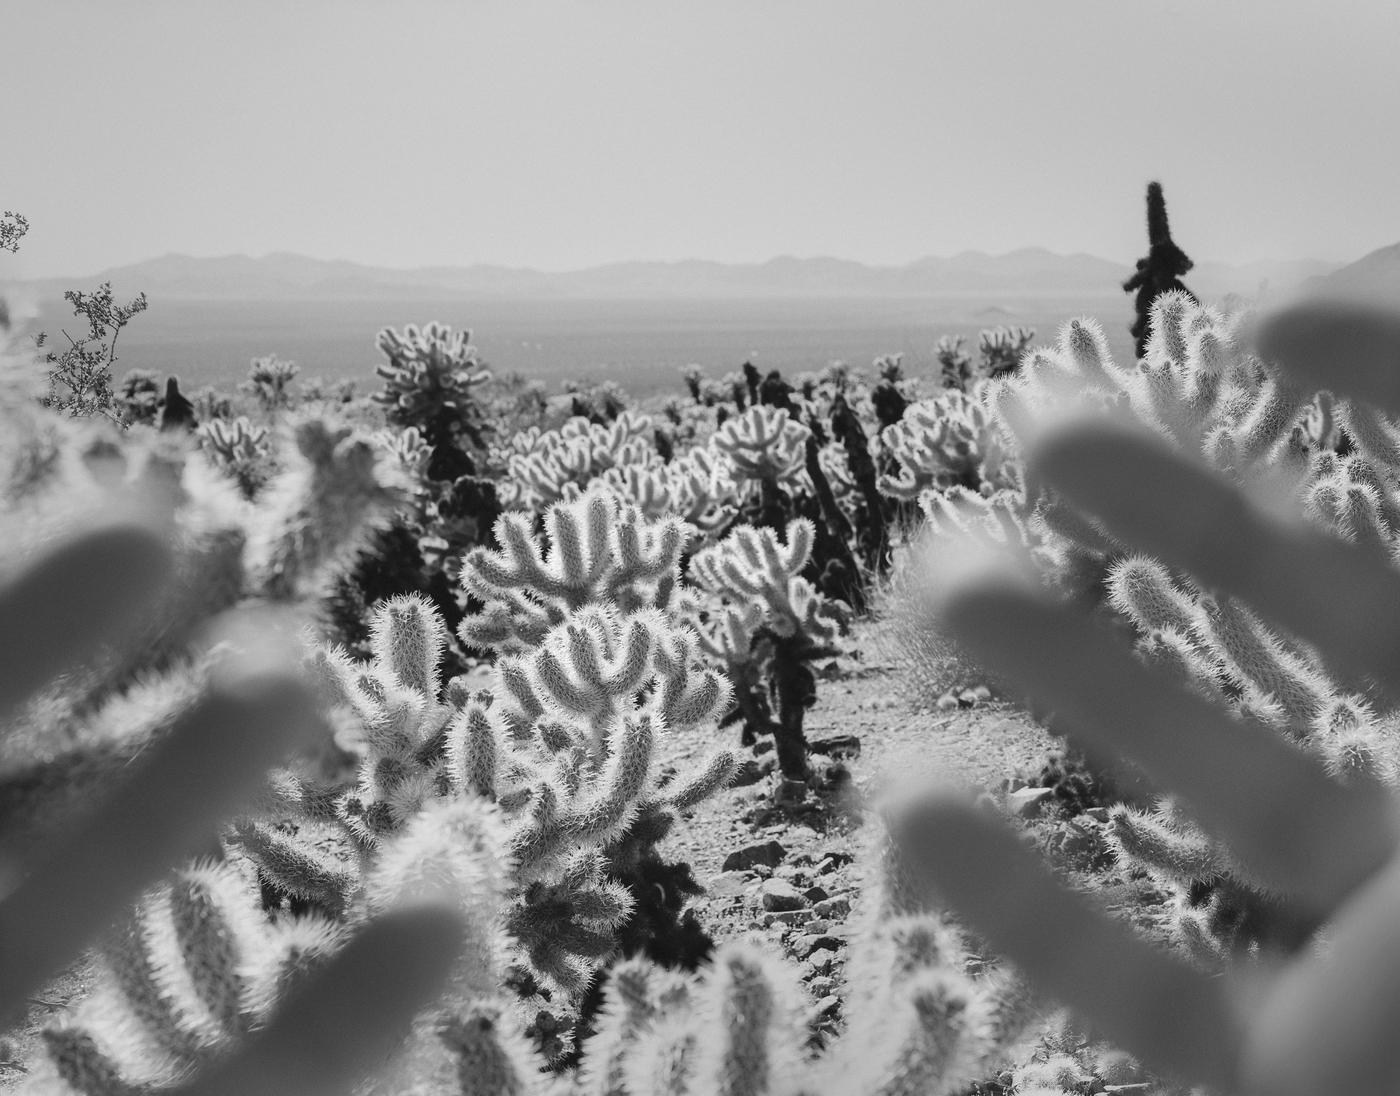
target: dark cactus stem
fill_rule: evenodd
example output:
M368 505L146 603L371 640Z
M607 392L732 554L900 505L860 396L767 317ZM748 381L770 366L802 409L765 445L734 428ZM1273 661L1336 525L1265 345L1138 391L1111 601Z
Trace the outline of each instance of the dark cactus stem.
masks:
M882 429L901 421L908 406L909 402L894 383L885 380L875 387L871 394L871 399L878 420ZM838 394L837 398L844 406L845 402L843 394Z
M748 403L755 405L759 402L759 390L761 382L761 377L756 367L750 362L746 361L741 368L748 392Z
M774 725L768 697L755 662L730 667L729 674L734 686L734 710L724 723L732 723L736 719L741 722L741 746L754 747L761 736L774 733Z
M820 449L814 432L807 438L805 459L806 469L813 485L828 536L824 538L825 557L822 578L832 580L822 585L835 585L836 589L823 589L822 592L846 601L857 613L864 612L866 603L860 580L860 571L850 547L851 526L837 503L829 481L820 465L819 454Z
M765 478L760 481L760 507L755 524L759 528L768 527L782 534L786 527L790 501L775 479Z
M848 467L864 501L865 521L860 532L860 541L867 566L882 573L887 566L888 534L884 498L879 494L877 470L869 451L868 439L858 416L839 393L833 402L832 421L832 433L846 450Z
M180 391L177 377L171 376L167 382L159 426L160 431L165 432L178 430L193 431L198 424L193 405Z
M674 460L674 442L670 432L659 428L654 431L654 442L656 450L664 463L669 464Z
M1147 185L1147 212L1149 243L1149 255L1137 261L1135 274L1123 284L1123 291L1135 294L1135 322L1130 330L1135 339L1136 353L1140 359L1145 353L1151 306L1158 295L1169 290L1185 292L1194 301L1195 297L1179 279L1194 267L1193 261L1175 244L1171 237L1163 192L1160 183L1153 181Z
M805 712L816 700L816 681L808 663L812 653L807 643L796 637L774 637L771 686L776 702L778 719L773 726L775 750L779 768L785 779L805 781L808 777L807 750L804 726Z

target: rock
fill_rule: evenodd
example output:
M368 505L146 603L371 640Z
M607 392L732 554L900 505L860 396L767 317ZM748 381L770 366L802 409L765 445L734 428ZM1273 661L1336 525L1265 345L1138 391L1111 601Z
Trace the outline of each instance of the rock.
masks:
M736 897L744 895L750 886L751 881L744 873L733 871L726 871L714 877L706 888L709 895L717 897Z
M861 739L853 734L842 734L810 740L808 744L809 753L822 755L836 759L861 757Z
M828 853L815 869L817 874L822 875L828 874L847 864L852 863L853 855L843 852L833 851Z
M803 959L811 957L814 952L824 950L834 952L844 946L845 941L829 933L825 933L820 935L806 934L796 939L793 944L793 948L798 958Z
M830 929L830 925L828 921L816 917L813 912L813 919L806 923L806 928L807 932L816 935L826 934Z
M813 921L814 915L810 909L796 909L777 912L765 913L762 918L764 927L770 927L774 924L780 924L792 926Z
M807 901L800 891L788 881L776 877L765 881L759 891L760 900L763 910L777 912L803 909L807 905Z
M839 1012L840 1006L840 999L834 995L828 995L819 1000L814 1011L817 1018L823 1018L834 1015Z
M842 919L849 915L851 908L849 898L839 896L816 902L814 909L816 915L823 918L829 918Z
M723 864L723 871L747 871L761 865L771 869L782 861L786 855L786 848L776 840L771 840L761 844L753 845L734 851L727 856Z
M832 970L835 960L835 953L829 950L822 949L813 952L807 960L808 968L816 975L827 975Z
M829 898L829 894L825 889L818 885L814 885L809 887L804 891L804 895L809 902L818 903L825 901Z
M1022 818L1030 819L1038 817L1047 805L1046 800L1053 799L1054 791L1050 788L1031 788L1027 787L1012 792L1007 795L1007 807L1012 814Z
M828 976L816 976L809 981L808 986L813 995L820 999L826 997L831 994L835 987L835 980Z

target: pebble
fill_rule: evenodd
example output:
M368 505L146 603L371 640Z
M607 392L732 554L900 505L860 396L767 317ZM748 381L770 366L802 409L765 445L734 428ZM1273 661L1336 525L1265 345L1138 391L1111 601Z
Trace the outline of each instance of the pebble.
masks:
M774 924L794 925L801 924L805 925L815 917L810 909L797 909L777 912L765 913L762 918L764 926L768 927Z
M849 898L838 896L817 901L814 907L816 915L823 918L841 919L849 915L851 907ZM817 891L821 888L812 888Z
M770 840L763 843L749 846L730 853L723 862L723 872L750 870L758 866L774 867L785 858L787 850L781 843L775 840Z
M828 976L816 976L809 981L808 986L813 995L820 999L829 996L835 988L835 980Z
M1009 793L1007 797L1007 808L1015 816L1030 819L1039 817L1047 805L1046 800L1053 798L1054 790L1050 788L1038 787L1040 788L1027 787Z
M840 999L834 995L829 995L819 1000L815 1008L815 1015L819 1018L824 1018L828 1016L833 1016L840 1011Z
M706 891L711 895L717 897L738 897L744 895L750 887L751 879L746 873L734 871L726 871L715 876L709 883Z
M845 941L828 933L818 935L806 934L796 939L793 943L793 949L798 958L803 959L811 957L818 950L834 951L844 946Z
M764 910L773 912L799 910L807 906L807 901L800 891L788 881L775 877L764 882L759 891L760 901Z
M804 895L809 902L818 903L826 901L829 897L829 892L817 884L809 887L804 891Z

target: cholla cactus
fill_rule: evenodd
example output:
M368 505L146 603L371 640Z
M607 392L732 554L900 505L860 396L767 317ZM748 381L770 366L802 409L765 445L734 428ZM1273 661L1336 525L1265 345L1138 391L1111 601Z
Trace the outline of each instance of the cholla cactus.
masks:
M982 372L993 378L1016 372L1021 362L1023 353L1036 334L1033 328L999 326L993 329L982 330L979 334L979 350Z
M678 517L695 532L697 541L729 527L735 518L740 490L732 478L730 465L705 448L695 448L666 464L654 466L628 465L611 468L593 482L594 487L610 490L625 504L636 508L641 515L650 520Z
M865 892L859 931L852 942L848 1033L823 1053L811 1058L795 970L744 940L723 946L700 976L684 980L634 962L616 970L607 988L595 1036L587 1045L578 1089L587 1096L669 1096L687 1093L737 1093L772 1096L778 1093L832 1092L906 1096L962 1093L1016 1060L1016 1051L1034 1036L1044 1009L1019 977L1003 969L967 975L968 953L958 933L930 910L925 897L906 886L897 846L891 846L870 866L877 876Z
M293 362L280 359L273 354L251 360L247 381L239 387L255 397L264 411L270 413L290 407L292 397L289 389L300 368Z
M934 348L934 355L940 366L940 377L943 388L964 389L972 379L972 359L963 348L965 338L961 335L943 335L936 341Z
M879 437L884 450L898 462L898 474L879 477L879 489L894 499L914 501L926 490L961 486L990 495L1001 490L1015 490L1019 487L1020 471L992 412L983 403L981 393L967 394L957 389L950 389L933 398L911 405L900 422L884 429Z
M799 574L810 558L815 530L809 521L799 520L788 524L786 541L780 543L772 530L741 525L717 545L696 554L690 565L696 584L720 598L721 609L704 631L705 649L728 666L740 688L739 705L745 719L746 738L772 732L782 772L791 780L805 780L807 768L803 715L815 696L815 678L809 666L813 660L835 654L834 643L845 622L846 606L823 598ZM746 698L747 689L765 677L778 713L776 721L765 719L766 707Z
M434 452L428 472L434 480L453 480L476 471L470 450L484 448L487 429L478 391L492 376L479 359L469 331L454 331L446 325L431 323L423 330L409 324L402 333L386 328L380 332L376 344L389 360L376 368L386 385L372 397L383 406L390 425L401 428L417 427Z
M570 613L593 603L610 602L626 612L648 606L669 607L680 579L680 559L688 538L686 527L675 516L649 522L636 507L625 506L612 492L600 487L572 502L555 504L545 513L543 538L534 535L529 517L515 513L503 515L494 528L501 550L474 549L463 562L463 589L485 604L482 612L464 620L459 631L463 642L473 647L515 651L531 648Z
M631 876L679 815L725 785L735 771L734 755L720 750L690 774L663 785L654 760L660 736L714 720L729 702L729 684L704 664L695 637L651 608L623 614L597 603L570 612L521 653L499 659L488 695L474 696L437 680L446 627L423 599L402 597L375 610L375 659L356 665L337 652L322 650L315 657L328 695L352 723L342 740L363 755L355 787L329 801L306 780L284 777L282 799L300 807L297 823L314 827L294 844L301 850L299 886L319 904L341 897L343 860L326 863L328 840L315 826L333 816L366 854L403 833L440 802L490 800L501 810L511 867L510 898L504 923L513 945L535 976L568 995L580 992L596 965L617 948L617 933L632 911ZM286 856L273 857L238 833L234 838L257 863L266 883L292 895Z
M505 466L510 504L515 508L538 511L560 500L566 499L611 469L658 469L663 463L652 442L653 421L647 416L625 410L610 423L595 423L584 417L574 417L557 430L541 431L536 427L516 435L494 454L497 461Z
M387 521L406 496L406 485L401 477L381 464L372 441L345 427L314 419L295 425L292 434L298 457L289 469L269 485L259 505L259 520L250 544L251 568L260 586L273 597L286 598L308 590L323 577L327 569L350 560L369 530Z
M270 463L272 448L270 431L265 427L255 425L243 415L233 419L211 419L201 423L195 431L202 448L212 463L236 481L245 497L252 499L266 482L271 472Z
M384 451L399 464L411 483L419 484L427 479L427 471L432 455L432 448L417 427L410 427L399 431L384 431L375 437Z
M777 484L790 480L800 473L805 463L805 446L810 430L790 419L787 411L757 404L743 414L727 421L711 438L711 445L727 456L733 464L739 478Z

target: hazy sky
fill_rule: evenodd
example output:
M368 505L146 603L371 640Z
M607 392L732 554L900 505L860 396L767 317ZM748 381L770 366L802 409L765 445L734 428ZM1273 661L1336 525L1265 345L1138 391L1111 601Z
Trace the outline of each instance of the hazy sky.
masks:
M761 261L785 253L896 263L971 249L999 252L1031 244L1128 260L1144 251L1142 192L1149 177L1164 181L1176 239L1197 260L1310 256L1346 260L1400 239L1400 69L1400 4L1374 2L1066 0L908 2L805 0L225 0L5 0L0 208L25 212L33 226L19 256L0 255L0 276L75 275L172 251L203 255L284 250L393 266L490 262L559 270L623 259Z

